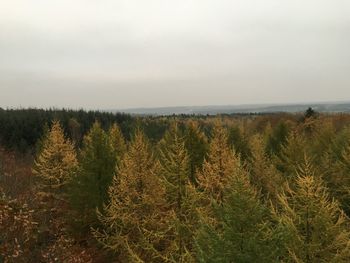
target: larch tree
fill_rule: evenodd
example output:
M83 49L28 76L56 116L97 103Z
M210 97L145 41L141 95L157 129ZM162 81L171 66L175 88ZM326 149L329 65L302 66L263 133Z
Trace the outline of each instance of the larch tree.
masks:
M198 183L199 187L205 196L209 199L213 199L219 203L223 201L224 190L230 178L234 173L237 166L236 162L240 160L235 155L233 151L228 144L228 137L226 129L218 124L216 124L213 130L213 135L210 143L208 155L204 162L202 170L198 174Z
M113 124L109 130L109 139L111 144L115 151L115 153L117 160L117 165L119 165L121 160L127 149L127 146L123 135L118 125L117 124Z
M37 199L37 204L35 218L40 220L40 228L38 232L39 238L52 240L54 243L60 236L64 235L66 224L64 218L66 211L67 202L68 186L74 176L78 165L75 150L73 145L69 140L65 138L63 130L58 121L54 121L49 131L45 133L37 156L33 168L33 174L38 178L37 187L38 190L33 198Z
M331 153L326 152L321 162L318 167L323 176L325 182L326 182L331 194L335 198L339 201L342 208L349 217L350 215L350 145L348 144L342 152L341 157L337 158Z
M264 198L268 200L269 199L276 200L277 195L283 183L283 181L279 172L275 167L271 161L268 155L265 151L265 147L262 136L256 135L252 137L250 142L251 146L252 156L249 163L251 181L254 186L261 191Z
M191 120L187 125L185 131L185 146L189 156L190 170L190 179L193 184L197 185L197 180L196 176L197 170L201 170L206 155L208 150L208 141L205 135L200 129L197 122Z
M330 198L327 190L323 185L322 179L315 175L313 167L309 159L305 157L304 163L300 166L296 175L295 186L293 190L289 188L279 196L279 207L275 212L281 226L288 234L289 238L284 242L289 255L284 262L305 262L309 263L336 262L349 262L350 254L350 243L349 220L345 216L338 203Z
M239 154L242 160L247 160L251 155L251 150L249 146L248 140L241 130L239 126L234 126L229 129L228 138L229 145L232 145L235 150L236 153Z
M348 216L350 216L350 179L349 175L350 169L350 144L349 146L350 136L349 129L345 128L334 135L328 149L323 151L321 159L315 166L315 168L322 177L326 184L332 197L333 197L339 201L343 210L345 211Z
M173 212L174 217L171 221L174 233L174 240L173 251L171 256L174 262L188 262L193 261L193 234L198 221L195 211L195 201L193 197L193 190L190 179L190 164L189 157L185 148L184 138L180 134L177 124L173 124L166 133L160 144L160 152L161 172L165 185L167 202Z
M77 167L77 160L74 146L65 136L63 130L58 121L53 121L51 128L45 135L40 147L40 151L37 156L33 167L33 174L39 178L39 188L44 192L54 194L62 194L64 188L71 179Z
M81 216L75 216L74 220L76 224L76 229L80 229L82 231L89 231L90 227L96 225L98 221L96 213L96 208L102 208L104 202L106 202L108 197L107 190L115 173L116 161L115 150L113 146L110 142L109 138L98 122L95 122L87 135L84 137L83 146L80 156L79 167L77 174L72 181L71 185L70 194L71 205Z
M275 155L279 156L282 146L286 144L289 132L289 128L285 122L282 121L275 126L267 139L267 143L266 147L267 153L271 156Z
M144 135L141 131L137 131L118 169L118 177L113 177L113 182L108 191L109 198L109 202L99 214L99 218L102 225L101 230L95 230L94 234L97 239L103 246L119 255L118 262L167 262L169 259L169 247L168 232L170 231L169 218L165 196L165 189L161 181L160 174L160 165L154 158L150 151L148 142Z
M198 232L196 240L197 250L197 258L198 262L217 262L221 263L240 262L278 262L280 250L279 242L272 225L270 222L271 216L270 210L261 201L256 190L250 183L247 171L237 162L235 171L230 179L226 188L223 202L219 203L213 202L214 216L214 220L208 220L206 217L202 218L202 226Z
M291 131L287 138L286 144L282 146L280 154L276 161L277 167L283 174L286 179L291 179L295 176L295 171L304 161L304 157L308 150L306 141L303 135L296 131Z

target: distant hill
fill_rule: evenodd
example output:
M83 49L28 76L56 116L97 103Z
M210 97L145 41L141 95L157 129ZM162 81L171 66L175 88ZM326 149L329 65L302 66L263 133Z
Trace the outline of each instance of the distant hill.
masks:
M288 112L292 113L301 112L305 111L308 107L312 107L315 110L319 112L325 112L336 113L343 112L350 113L350 102L321 102L319 103L311 103L289 104L260 104L240 105L210 106L197 106L175 107L144 108L136 108L121 110L111 110L114 112L123 112L131 114L140 115L174 115L184 114L207 115L223 114L248 113L265 113Z

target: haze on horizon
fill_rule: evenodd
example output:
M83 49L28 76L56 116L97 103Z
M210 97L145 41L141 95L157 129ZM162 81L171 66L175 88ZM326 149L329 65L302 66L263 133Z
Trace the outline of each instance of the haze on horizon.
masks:
M346 0L235 0L180 0L176 1L158 0L139 1L133 0L54 0L48 1L0 0L0 107L59 107L101 109L115 109L149 107L196 105L218 105L336 101L350 100L350 1Z

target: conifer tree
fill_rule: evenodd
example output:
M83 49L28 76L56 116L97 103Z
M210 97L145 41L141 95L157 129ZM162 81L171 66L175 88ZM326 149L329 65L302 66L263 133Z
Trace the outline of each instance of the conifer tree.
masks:
M316 127L316 131L314 132L314 136L310 138L311 152L315 162L319 163L321 160L325 152L329 153L331 150L333 144L336 137L336 132L334 128L333 123L330 121L324 121L318 120L317 123Z
M296 131L292 131L288 136L286 144L282 146L279 158L277 160L277 167L283 174L284 178L291 179L295 175L295 171L297 167L303 164L304 157L308 150L306 141L302 134L301 134Z
M206 194L209 199L211 198L219 203L222 202L223 198L224 190L230 178L235 172L236 164L238 160L234 153L228 145L228 140L227 131L223 127L218 124L216 124L213 131L213 135L212 139L210 143L208 157L204 162L202 171L199 172L198 177L198 181L200 189Z
M35 152L38 156L40 154L43 149L44 143L47 139L48 135L50 131L50 127L49 127L48 123L45 123L42 130L42 134L41 136L36 143L35 148Z
M77 162L75 150L73 145L69 140L65 138L64 133L58 121L54 121L49 132L46 134L40 147L40 151L35 161L33 169L33 174L37 176L40 180L39 184L39 188L45 192L50 193L62 193L63 188L70 180L77 166Z
M305 157L304 164L301 165L297 174L294 191L287 187L287 191L279 196L280 206L279 210L276 214L281 225L289 233L289 237L286 241L286 247L289 253L289 257L284 261L297 262L321 262L348 262L350 255L350 233L348 227L349 222L336 201L330 199L327 190L323 185L321 178L315 176L314 169L310 161Z
M185 134L185 146L189 156L190 168L190 179L193 184L197 185L197 180L196 176L197 170L201 170L206 155L208 150L208 143L207 138L203 132L200 129L197 122L191 120L186 127Z
M285 122L281 121L276 127L274 127L272 132L268 138L266 147L268 155L272 156L274 155L279 156L282 146L286 144L287 139L289 132L288 126L287 126Z
M265 148L262 137L256 134L251 140L251 144L250 148L252 149L252 156L250 160L250 168L251 182L256 188L260 190L263 196L267 199L272 198L270 199L275 200L283 182L280 174L275 167L269 158L265 151Z
M84 138L82 151L80 157L79 169L76 176L71 184L71 191L70 196L72 207L81 215L74 217L76 223L76 228L80 228L81 231L85 231L97 223L96 208L102 208L103 203L106 202L108 197L107 190L115 173L116 161L115 151L106 132L101 127L99 123L95 122L89 132Z
M214 221L204 218L202 227L198 233L196 241L197 247L197 260L200 262L219 262L223 263L236 262L277 262L280 251L277 238L269 221L270 217L269 209L260 201L256 191L249 181L248 174L238 162L235 171L229 182L225 192L224 201L220 204L214 202Z
M119 165L121 160L127 149L124 137L118 125L117 124L113 124L109 131L109 139L112 146L114 148L117 160L117 164Z
M192 253L193 234L197 220L196 217L194 200L192 197L193 192L191 188L190 175L190 168L189 157L185 148L184 141L179 132L177 125L176 123L169 128L160 144L160 149L161 171L165 183L167 203L174 212L174 217L171 222L174 227L175 242L172 257L175 262L188 262L192 260Z
M238 126L234 126L229 129L229 133L228 138L229 145L232 145L235 150L236 153L239 154L242 159L243 160L247 160L251 155L251 151L249 147L249 144L247 139L242 132Z
M349 217L350 215L350 153L350 145L348 144L342 152L341 157L337 158L334 153L330 152L325 152L322 161L319 165L318 169L323 176L323 178L327 184L331 195L339 201L342 208Z
M165 191L160 179L160 167L158 162L154 160L153 156L150 151L148 143L144 135L141 131L137 131L126 154L121 162L118 172L119 177L114 177L113 182L108 191L110 201L99 215L100 222L102 223L103 230L95 231L94 235L104 247L113 251L119 253L119 262L168 262L168 246L167 233L169 227L168 212L166 208Z

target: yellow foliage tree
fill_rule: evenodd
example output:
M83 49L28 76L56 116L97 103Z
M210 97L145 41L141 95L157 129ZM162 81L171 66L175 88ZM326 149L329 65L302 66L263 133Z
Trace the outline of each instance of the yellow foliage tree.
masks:
M279 158L275 160L277 164L277 168L281 171L286 179L291 179L295 175L295 171L298 166L302 165L304 160L304 156L308 151L307 144L303 134L294 130L288 135L286 144L282 146L281 151Z
M263 137L256 135L251 138L250 145L252 155L249 166L250 170L251 180L252 184L256 186L260 190L262 194L265 198L275 200L283 182L280 174L271 161L265 151L265 146L263 142Z
M289 253L289 257L285 260L288 262L308 262L312 263L341 262L349 262L350 254L350 233L348 227L349 221L346 217L336 201L330 199L327 190L323 185L321 178L315 177L314 168L306 157L297 174L295 182L294 190L287 188L286 192L279 195L280 208L276 215L282 227L289 233L286 242L286 248Z
M70 140L65 138L63 130L58 121L54 121L48 134L47 134L42 146L42 149L35 161L33 169L33 174L37 176L40 180L39 187L48 192L56 191L60 192L70 179L78 164L74 147Z
M127 148L124 137L118 125L117 124L113 124L111 128L109 130L109 139L115 151L116 156L117 160L117 165L119 165L121 160L127 149Z
M185 143L183 138L180 133L176 124L174 123L166 133L160 144L160 151L161 171L166 190L166 197L169 207L173 212L171 222L174 232L172 240L174 241L171 257L176 262L189 262L194 260L193 253L193 236L197 222L198 222L195 210L195 201L192 197L194 192L190 181L190 164L189 157L185 148Z
M153 157L149 149L148 143L144 135L141 131L137 131L128 150L124 156L118 169L118 178L114 177L112 184L108 191L110 202L99 215L100 222L101 222L105 230L94 231L94 235L104 247L118 253L120 262L167 262L167 243L168 219L165 196L165 190L161 182L159 174L160 170L159 164Z
M224 198L224 191L227 186L231 176L235 174L235 170L238 166L235 164L239 161L232 150L228 145L228 137L226 129L218 124L214 127L212 139L210 143L208 156L204 162L202 171L199 172L198 177L198 181L199 187L208 198L212 198L214 200L218 203L222 202Z

